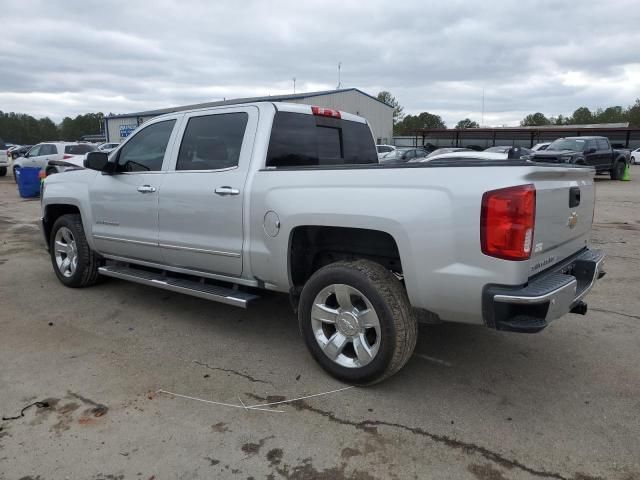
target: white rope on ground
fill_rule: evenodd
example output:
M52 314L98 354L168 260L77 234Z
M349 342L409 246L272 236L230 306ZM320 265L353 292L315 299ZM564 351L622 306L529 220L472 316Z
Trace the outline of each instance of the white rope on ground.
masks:
M201 402L211 404L234 408L237 408L245 410L255 410L268 412L281 413L286 413L281 410L276 410L263 408L259 408L246 406L213 401L189 396L167 391L161 389L156 391L159 393L163 393L165 394Z
M247 409L252 409L258 407L265 407L269 406L289 403L305 399L326 395L339 392L353 388L355 386L350 386L326 392L319 393L305 396L292 399L288 400L284 400L280 401L263 404L249 405L246 406Z
M414 356L428 361L442 365L447 367L451 367L453 365L449 362L433 357L417 353L414 353Z

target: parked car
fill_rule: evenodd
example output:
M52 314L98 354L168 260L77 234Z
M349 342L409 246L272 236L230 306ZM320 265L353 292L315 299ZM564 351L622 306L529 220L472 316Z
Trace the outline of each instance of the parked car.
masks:
M25 155L33 145L25 145L14 148L9 152L12 159L14 160L20 157Z
M631 152L630 159L630 163L632 164L636 164L636 162L640 162L640 147L633 150Z
M9 158L7 154L8 148L2 139L0 139L0 177L5 176L7 172L8 166L8 158Z
M56 277L69 288L93 285L100 276L108 276L243 307L255 302L261 289L288 294L297 314L301 334L312 355L330 374L349 383L370 384L394 375L409 360L416 345L418 320L470 323L513 332L537 332L568 312L585 314L584 297L603 273L603 253L588 248L595 198L593 170L569 164L535 164L527 161L477 162L462 167L455 161L432 164L379 164L370 127L364 118L327 108L270 102L208 108L162 115L144 123L112 154L89 152L83 169L45 178L41 201L42 227Z
M109 153L115 149L119 146L119 143L104 143L97 146L97 149L104 152Z
M606 137L592 136L583 136L579 137L572 137L560 138L551 143L544 152L535 152L532 157L533 161L544 163L559 163L585 165L595 168L597 174L608 172L613 180L621 180L627 164L626 156L622 153L613 149Z
M380 158L391 152L396 150L395 146L391 145L377 144L376 147L378 158Z
M472 151L472 150L468 148L458 147L447 147L443 148L439 148L435 150L428 154L428 158L436 155L440 155L445 153L462 152L467 152Z
M488 152L500 153L505 154L505 159L511 151L511 158L530 158L533 152L533 151L527 148L523 147L516 147L506 145L508 146L497 146L489 147L483 151Z
M499 162L509 160L528 160L528 155L522 155L520 147L513 147L506 151L490 151L486 150L482 151L451 152L430 156L422 160L424 162L433 162L443 160L451 162L455 161L459 164L463 162L482 160Z
M420 147L412 148L402 147L390 152L383 156L379 158L380 163L404 163L414 161L418 159L426 157L428 155L427 151Z
M552 142L544 142L542 143L538 143L534 145L531 149L533 151L541 151L546 150L551 143Z
M86 143L68 142L44 142L34 146L22 157L17 158L13 163L14 179L17 170L24 167L36 167L45 170L47 175L60 172L70 168L83 168L82 163L86 154L91 151L95 151L96 147L91 144Z

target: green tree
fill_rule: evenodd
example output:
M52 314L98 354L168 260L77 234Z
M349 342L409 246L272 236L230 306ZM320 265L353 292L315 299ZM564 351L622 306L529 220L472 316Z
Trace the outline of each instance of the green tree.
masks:
M380 101L392 107L393 107L393 121L394 125L403 120L404 114L404 109L397 100L390 92L386 91L382 91L378 93L377 98Z
M594 116L595 123L618 123L627 121L627 115L622 106L612 106L614 107L609 107L603 110L599 109Z
M455 128L458 129L479 128L479 124L476 122L469 119L470 118L466 118L462 120L461 120L456 124Z
M628 107L625 113L626 115L626 119L630 124L630 126L636 127L640 127L640 98L636 99L636 100L634 105Z
M550 125L551 121L541 112L535 112L537 113L527 115L520 123L521 126L539 126Z
M408 115L399 123L394 127L394 134L401 135L407 135L418 129L429 128L446 128L446 125L440 116L438 115L427 112L423 112L418 115Z
M595 119L591 111L586 107L580 107L574 111L571 117L569 123L572 124L589 124L594 123Z

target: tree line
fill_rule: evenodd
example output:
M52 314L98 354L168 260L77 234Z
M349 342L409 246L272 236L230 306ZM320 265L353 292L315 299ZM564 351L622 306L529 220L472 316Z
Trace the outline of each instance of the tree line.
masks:
M593 111L586 107L580 107L567 117L562 115L548 117L540 112L529 114L520 122L520 126L571 125L577 125L607 123L616 123L629 122L630 126L640 127L640 98L626 108L615 106ZM394 135L411 135L416 129L429 128L448 128L440 116L427 112L423 112L417 115L404 115L404 109L390 92L382 91L376 96L379 100L393 107L393 120L394 126L393 131ZM455 125L454 129L480 128L479 122L466 118L461 120Z
M0 111L0 138L6 142L23 145L34 144L44 141L62 140L67 141L79 140L85 135L91 135L100 134L103 129L103 113L89 113L82 115L78 115L74 118L65 117L60 124L56 124L48 117L37 119L30 115L12 112L8 113Z

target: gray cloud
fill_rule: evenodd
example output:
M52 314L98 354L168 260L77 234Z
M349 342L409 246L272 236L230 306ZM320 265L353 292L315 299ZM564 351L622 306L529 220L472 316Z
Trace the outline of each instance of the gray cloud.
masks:
M269 1L196 1L115 2L70 0L65 2L24 0L3 5L3 35L0 44L0 110L51 116L54 120L90 111L125 112L227 98L292 92L292 77L297 77L297 91L335 88L337 81L336 62L342 61L342 86L355 86L373 94L382 89L390 90L411 114L426 110L442 115L450 126L466 115L479 120L483 87L485 91L485 124L514 124L527 113L568 114L583 104L591 108L631 104L640 93L640 31L637 27L637 2L629 0L558 2L549 0L476 2L468 1L427 2L341 1L330 0L299 2Z

